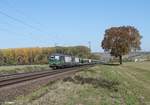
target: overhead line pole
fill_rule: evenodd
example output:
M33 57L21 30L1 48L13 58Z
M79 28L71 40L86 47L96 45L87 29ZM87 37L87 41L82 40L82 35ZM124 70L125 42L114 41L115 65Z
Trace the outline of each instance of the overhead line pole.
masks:
M91 50L91 41L88 41L90 52Z

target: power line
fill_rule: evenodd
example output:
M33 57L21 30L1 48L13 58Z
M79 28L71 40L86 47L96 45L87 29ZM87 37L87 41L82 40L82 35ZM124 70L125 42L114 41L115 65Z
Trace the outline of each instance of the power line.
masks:
M17 13L21 15L19 16L23 16L21 17L25 18L29 19L29 17L32 21L34 23L41 27L42 27L42 28L42 29L38 27L36 27L32 25L31 26L31 22L30 24L25 22L21 19L16 18L5 13L1 10L0 11L0 12L4 13L2 14L6 16L7 14L7 17L10 16L8 17L12 19L13 17L13 20L18 22L22 24L28 26L26 27L34 28L32 29L36 30L40 32L44 32L43 33L48 35L52 34L47 31L48 30L43 29L43 26L44 27L46 26L42 24L34 18L33 18L30 16L24 14L24 12L19 9L14 8L17 7L16 6L12 4L15 4L11 2L13 1L9 2L9 0L4 0L2 3L6 5L6 6L11 8L12 9L13 7L13 10ZM52 35L56 37L58 36L54 35Z
M0 14L5 16L13 20L22 24L35 30L39 31L41 30L37 28L21 20L9 15L5 13L0 10Z
M4 4L10 7L11 9L12 7L14 11L17 11L15 12L23 16L24 17L29 18L29 16L23 14L25 13L23 12L19 9L19 10L13 7L17 7L13 5L11 1L11 4L10 2L6 2L8 0L5 0L5 2L2 2ZM41 25L39 26L43 25L39 22L37 20L36 22L34 17L34 19L32 17L32 21L33 19L34 21L34 23Z
M17 7L11 4L9 3L11 2L4 3L6 2L2 2L5 4L15 11L16 13L20 14L23 18L23 19L21 17L20 19L10 15L5 12L1 9L0 10L0 14L5 16L13 20L14 21L18 22L28 27L38 31L39 32L45 33L45 34L49 35L50 33L44 29L44 30L34 26L30 23L30 24L22 20L25 18L24 17L29 19L30 16L24 15L24 12L20 11L20 9L18 10L14 7ZM36 24L41 27L42 26L44 25L40 23L41 22L35 21L35 19L32 18L32 21L33 19L35 24ZM56 35L53 36L58 37ZM30 32L31 34L33 33L31 32ZM6 31L9 32L11 31Z

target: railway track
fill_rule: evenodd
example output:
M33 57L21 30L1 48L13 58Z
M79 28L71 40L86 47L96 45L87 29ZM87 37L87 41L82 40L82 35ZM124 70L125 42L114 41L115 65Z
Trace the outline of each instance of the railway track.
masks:
M20 83L26 81L33 80L35 79L44 77L53 75L66 72L71 71L78 70L76 69L81 70L82 68L94 66L92 65L88 65L84 66L77 67L62 69L55 70L51 71L53 70L48 70L35 72L21 73L12 74L6 75L1 75L0 78L0 87L4 87L6 86L15 84Z

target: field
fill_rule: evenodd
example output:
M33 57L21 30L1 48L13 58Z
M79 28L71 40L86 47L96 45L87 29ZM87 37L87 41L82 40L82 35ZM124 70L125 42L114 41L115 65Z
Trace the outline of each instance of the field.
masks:
M16 66L0 66L0 74L5 74L16 73L29 72L34 71L38 71L48 69L50 69L48 65L18 65Z
M99 65L77 73L74 76L66 78L62 80L51 82L46 86L32 93L27 96L21 96L17 97L15 101L12 102L13 105L150 105L150 62L139 62L137 63L125 63L122 65ZM6 105L8 104L7 102Z

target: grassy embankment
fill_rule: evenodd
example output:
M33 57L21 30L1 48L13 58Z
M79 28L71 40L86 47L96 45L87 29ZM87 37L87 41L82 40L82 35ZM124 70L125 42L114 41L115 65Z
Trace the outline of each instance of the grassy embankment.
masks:
M27 72L34 71L38 71L48 69L50 69L48 65L23 65L17 66L19 65L15 66L0 66L0 74L4 74L17 73Z
M21 96L16 99L14 105L150 105L150 62L144 62L140 63L126 63L120 66L111 65L100 65L90 68L87 70L78 73L72 77L68 78L63 79L65 80L56 81L42 88L35 92L34 92L27 96Z

